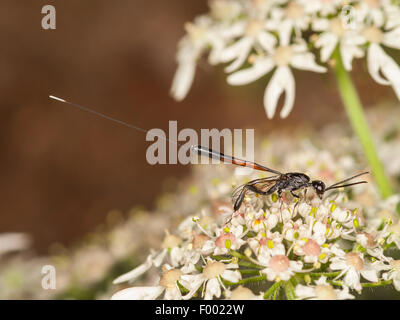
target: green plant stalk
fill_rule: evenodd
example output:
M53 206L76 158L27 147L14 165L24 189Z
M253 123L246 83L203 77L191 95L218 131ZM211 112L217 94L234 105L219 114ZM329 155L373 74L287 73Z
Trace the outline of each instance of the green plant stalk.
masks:
M265 292L264 297L264 299L268 299L271 295L273 296L273 300L275 300L277 292L278 292L283 282L281 281L275 283Z
M235 283L229 281L222 278L221 278L223 283L230 286L236 285L247 284L245 283L256 282L261 282L266 280L266 275L259 275L261 276L257 276L245 278Z
M296 299L295 290L292 282L289 280L290 281L286 281L284 284L285 293L288 300L294 300Z
M334 69L341 97L352 126L360 141L364 152L382 197L385 198L393 194L391 186L389 181L385 174L383 166L377 154L372 138L363 110L358 94L349 74L345 69L343 65L338 47L334 51L333 56L335 63Z

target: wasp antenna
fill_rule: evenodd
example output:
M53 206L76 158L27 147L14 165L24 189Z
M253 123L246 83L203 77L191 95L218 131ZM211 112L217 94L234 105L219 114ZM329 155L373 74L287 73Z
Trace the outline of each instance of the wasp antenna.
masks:
M353 179L366 174L369 174L369 172L365 171L367 172L363 172L350 177L338 182L333 184L326 189L326 190L331 189L338 185L342 184Z
M339 185L331 186L327 188L326 188L325 192L326 191L333 189L344 187L352 186L355 185L369 183L366 181L358 181L360 182L349 183L351 184Z
M150 131L137 126L131 124L120 120L99 112L92 109L79 104L73 103L62 98L57 97L49 94L49 98L60 102L65 103L79 109L89 113L91 113L97 116L111 121L138 131L148 134L153 137L155 138L156 137L163 140L167 142L170 142L176 145L182 145L182 144L176 141L171 140L162 136L152 134Z

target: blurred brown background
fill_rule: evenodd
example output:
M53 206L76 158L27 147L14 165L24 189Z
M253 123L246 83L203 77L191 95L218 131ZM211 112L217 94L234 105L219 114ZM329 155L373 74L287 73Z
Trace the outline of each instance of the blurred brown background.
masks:
M143 134L51 100L48 95L56 95L142 127L168 129L168 120L178 120L178 128L256 128L256 137L275 128L300 124L319 129L328 122L346 120L332 76L305 72L296 72L296 104L289 118L283 121L278 118L268 121L261 102L266 82L265 78L252 85L235 88L226 86L222 69L209 66L204 60L200 62L193 88L184 102L176 103L169 95L169 89L175 69L175 55L177 42L183 34L183 24L207 10L207 1L167 0L142 1L136 0L67 0L50 1L28 0L1 0L0 5L0 195L0 231L23 231L34 235L36 250L44 253L52 242L69 244L91 230L105 219L108 211L112 209L126 210L137 204L150 207L162 190L175 187L173 181L189 173L189 168L181 165L166 165L152 166L146 163L145 152L148 145ZM378 86L367 75L360 63L352 74L362 94L362 101L368 105L376 102L382 97L394 97L391 89ZM47 4L55 5L57 12L57 30L43 30L41 26L41 7Z

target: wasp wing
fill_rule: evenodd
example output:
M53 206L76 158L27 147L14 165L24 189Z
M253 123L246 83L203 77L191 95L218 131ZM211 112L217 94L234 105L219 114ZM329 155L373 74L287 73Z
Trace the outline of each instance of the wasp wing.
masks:
M242 201L243 201L244 196L249 192L257 193L253 190L256 189L263 192L264 192L268 191L276 182L279 178L280 175L275 175L277 176L274 176L263 178L253 180L247 183L241 185L234 189L233 193L232 194L232 203L234 203L236 207L240 206Z

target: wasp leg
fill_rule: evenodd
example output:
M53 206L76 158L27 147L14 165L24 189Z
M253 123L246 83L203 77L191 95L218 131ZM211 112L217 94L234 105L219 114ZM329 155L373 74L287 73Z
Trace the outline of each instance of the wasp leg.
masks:
M293 197L300 199L300 196L294 193L295 192L292 192L296 190L291 190L290 192Z
M241 206L247 191L249 190L253 192L258 194L265 195L268 193L258 189L252 185L245 185L239 195L234 204L234 212L229 219L225 224L225 225L229 223L232 219L235 214L240 208Z
M235 202L234 207L234 211L237 211L240 207L243 201L247 191L251 191L258 194L263 195L267 195L267 192L263 191L262 191L258 189L252 185L245 185L239 196Z

